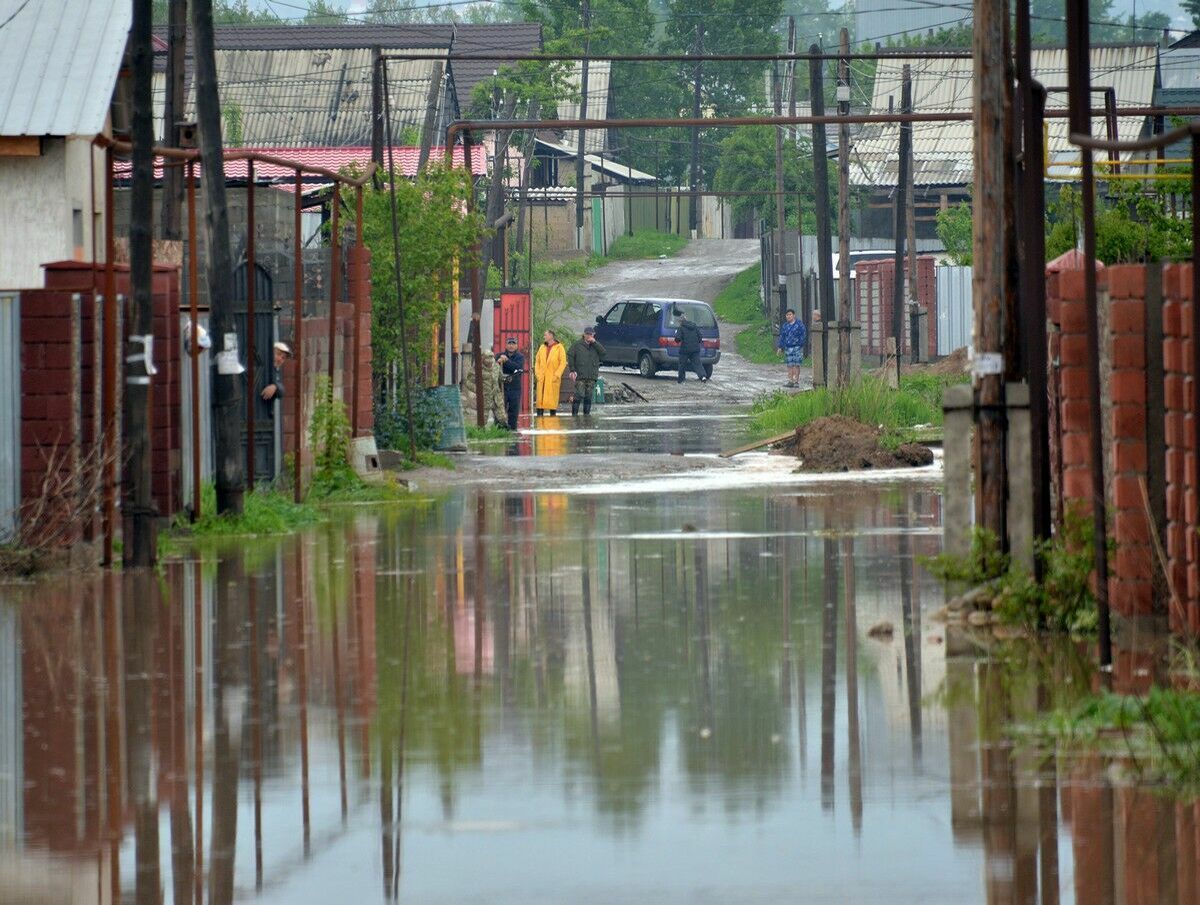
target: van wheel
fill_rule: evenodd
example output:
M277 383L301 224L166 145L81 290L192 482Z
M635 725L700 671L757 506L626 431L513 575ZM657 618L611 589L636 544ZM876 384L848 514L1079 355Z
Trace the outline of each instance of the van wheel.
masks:
M656 375L657 368L649 352L644 351L640 353L638 360L638 369L641 376L645 378L652 378Z
M706 378L711 379L713 372L713 364L704 364L703 368Z

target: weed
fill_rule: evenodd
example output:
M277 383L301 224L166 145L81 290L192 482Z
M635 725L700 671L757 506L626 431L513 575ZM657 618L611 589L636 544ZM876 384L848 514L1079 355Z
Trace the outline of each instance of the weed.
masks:
M297 504L288 496L277 491L255 490L244 494L243 511L241 515L216 514L216 493L212 484L205 484L202 489L201 510L204 514L198 521L189 524L182 516L176 522L175 527L178 532L200 538L253 535L282 535L322 521L324 516L314 507L307 504Z
M664 256L673 256L687 246L689 240L685 237L669 233L663 233L653 230L639 230L630 235L619 236L609 247L607 258L617 260L655 259Z
M473 424L467 426L466 431L468 440L479 442L507 441L513 439L514 434L505 427L495 424L490 424L482 428Z

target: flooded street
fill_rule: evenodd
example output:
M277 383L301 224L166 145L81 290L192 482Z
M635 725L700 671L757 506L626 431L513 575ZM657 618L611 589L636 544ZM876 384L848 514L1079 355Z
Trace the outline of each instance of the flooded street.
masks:
M3 590L0 602L0 890L39 890L38 902L486 903L737 902L988 903L1195 902L1195 812L1162 796L1108 785L1104 772L1015 752L999 729L1009 718L1036 711L1043 690L1037 671L945 657L935 613L943 597L918 560L941 549L939 472L898 482L750 482L741 486L642 479L580 494L560 488L453 488L380 510L350 509L299 537L238 542L166 563L159 576L87 576ZM684 435L590 433L562 418L564 453L602 453L608 438L667 453ZM688 453L712 453L738 417L725 411ZM601 429L662 423L630 408L596 418ZM1087 684L1087 670L1062 660L1052 667Z

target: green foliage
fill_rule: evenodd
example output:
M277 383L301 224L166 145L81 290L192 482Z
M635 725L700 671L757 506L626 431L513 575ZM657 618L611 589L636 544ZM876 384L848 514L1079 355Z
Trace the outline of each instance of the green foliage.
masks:
M1082 751L1097 752L1126 761L1137 780L1164 783L1174 793L1190 799L1200 796L1200 694L1155 686L1143 697L1105 693L1087 697L1073 707L1059 709L1018 732L1024 739L1048 743L1075 752Z
M1096 238L1097 258L1105 264L1112 264L1179 259L1191 256L1191 220L1171 214L1162 192L1146 193L1135 182L1110 185L1108 196L1096 207ZM1046 258L1051 260L1077 246L1082 215L1082 197L1074 187L1065 185L1048 211L1046 241Z
M653 230L641 230L629 235L620 235L609 247L607 258L617 260L655 259L664 256L670 257L675 255L688 245L688 238L670 233L663 233Z
M491 424L481 427L471 423L466 429L467 439L476 442L488 442L507 441L513 438L514 434L505 427L497 424Z
M719 318L730 323L741 324L752 324L766 321L760 296L761 278L761 263L757 263L740 273L723 289L718 293L713 302L713 308Z
M377 406L375 412L375 435L380 448L405 452L409 448L407 411L401 390L396 400ZM431 395L419 390L412 393L412 407L415 439L418 449L431 449L441 440L443 426L440 412Z
M911 377L902 377L900 390L891 390L885 381L874 377L864 377L847 387L831 389L824 387L797 394L776 393L759 400L753 408L753 428L765 435L781 433L820 418L832 415L842 415L867 424L882 427L886 438L890 434L896 443L910 436L911 429L923 425L940 425L942 421L940 390L957 378L932 378L923 376L915 380Z
M244 495L243 513L239 515L216 515L216 493L212 483L202 486L201 509L203 516L192 524L181 518L175 522L176 533L202 538L257 535L261 536L286 534L323 521L323 515L314 507L307 504L296 504L290 496L277 491L256 489Z
M1114 0L1089 0L1090 39L1093 44L1123 42L1158 43L1161 38L1163 28L1171 26L1170 16L1162 12L1150 11L1136 18L1130 14L1123 22L1114 8ZM1031 0L1031 25L1034 41L1041 44L1065 45L1065 21L1063 4L1057 0ZM1197 0L1182 0L1183 9L1189 10L1188 3Z
M776 222L775 175L775 126L746 126L727 130L719 144L719 161L713 182L715 190L725 192L760 192L766 195L740 195L732 198L730 204L735 222L741 221L756 211L773 226ZM797 207L799 198L812 199L814 190L811 144L806 136L802 136L795 151L785 145L784 163L785 215L790 228L797 227ZM809 201L802 212L803 229L811 234L816 229L816 218ZM834 168L830 168L830 199L836 199L837 195Z
M765 319L762 323L752 324L738 332L734 339L735 348L740 356L755 364L778 364L782 362L777 349L777 336L771 325Z
M343 401L334 398L332 385L326 375L317 377L314 407L309 430L309 445L314 457L314 470L307 498L311 500L326 499L339 494L355 493L364 487L364 483L350 465L351 426Z
M993 533L977 528L972 537L971 551L964 557L942 554L923 561L930 573L944 581L970 587L991 583L996 593L993 610L1002 623L1023 628L1030 632L1046 631L1059 634L1092 635L1097 629L1097 608L1090 581L1094 561L1092 520L1076 506L1066 512L1062 529L1052 538L1037 545L1034 552L1043 565L1043 579L1040 585L1004 551Z
M242 108L236 102L228 101L222 105L222 122L225 143L228 147L237 148L242 147L244 143L244 120Z
M973 227L972 212L970 206L964 202L956 206L938 212L936 216L937 235L944 245L947 254L955 265L970 266L973 260Z

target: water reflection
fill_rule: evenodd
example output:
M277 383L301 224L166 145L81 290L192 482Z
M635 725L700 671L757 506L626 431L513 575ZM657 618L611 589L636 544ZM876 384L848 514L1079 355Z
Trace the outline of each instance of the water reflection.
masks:
M1001 727L1046 707L1054 690L1091 681L1081 661L1060 652L1016 665L945 659L921 606L937 597L915 560L940 546L938 496L918 489L836 493L745 492L664 498L521 493L462 495L348 519L297 538L249 544L168 566L161 575L84 576L5 592L0 621L0 892L33 886L54 902L596 901L1197 902L1196 808L1146 790L1110 786L1102 764L1049 762L1011 747ZM899 627L891 643L868 638L867 630L884 619Z

